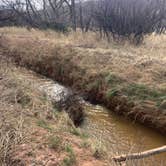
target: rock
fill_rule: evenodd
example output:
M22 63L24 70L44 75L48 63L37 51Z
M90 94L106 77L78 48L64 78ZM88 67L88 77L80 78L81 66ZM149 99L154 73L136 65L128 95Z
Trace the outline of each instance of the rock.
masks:
M65 101L65 105L61 108L65 108L64 109L68 114L71 119L74 123L76 127L80 125L83 121L85 116L85 113L81 103L80 104L80 100L78 96L74 95L73 95L71 96L69 97L71 98L67 98L69 99Z
M159 108L163 110L164 109L166 109L166 100L165 100L160 104Z

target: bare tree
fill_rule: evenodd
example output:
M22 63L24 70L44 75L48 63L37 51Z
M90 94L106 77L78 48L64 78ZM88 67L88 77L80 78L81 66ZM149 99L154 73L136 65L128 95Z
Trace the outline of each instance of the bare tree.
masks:
M72 28L75 32L76 30L77 25L76 22L76 11L75 0L64 0L64 1L68 7L70 12L70 17L72 25Z
M0 5L6 6L4 8L9 9L6 15L5 10L1 10L1 14L0 18L3 22L7 20L15 25L25 25L34 27L39 28L50 28L65 31L67 26L71 26L74 31L76 31L77 27L81 28L84 33L90 30L96 30L100 32L101 37L106 37L109 41L111 36L113 39L118 40L127 39L134 40L136 44L140 44L143 39L144 35L149 34L153 32L161 33L165 32L166 28L166 0L101 0L1 0L2 2Z
M131 38L133 38L137 45L138 44L143 40L144 33L145 34L151 33L157 30L161 32L162 30L163 32L163 26L162 28L161 23L164 18L166 14L166 1L164 0L138 0L140 1L134 0L100 0L99 2L98 0L98 5L94 14L94 18L98 24L101 33L103 33L108 39L108 41L111 35L114 39Z
M18 16L22 19L22 25L26 25L31 26L38 28L51 28L59 30L65 30L65 28L64 21L60 19L65 15L63 8L64 6L64 0L40 0L42 1L34 0L2 0L4 5L9 8Z
M80 24L77 24L77 26L81 26L80 27L83 32L87 32L91 29L92 31L92 27L95 28L93 24L94 22L93 15L96 3L94 2L96 1L83 1L83 2L80 0L77 6L78 6L76 12L78 16L77 21Z

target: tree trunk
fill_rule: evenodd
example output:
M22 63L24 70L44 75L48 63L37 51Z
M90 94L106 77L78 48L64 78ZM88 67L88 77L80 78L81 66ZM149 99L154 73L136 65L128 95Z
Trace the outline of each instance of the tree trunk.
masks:
M73 30L76 31L76 15L75 4L75 0L71 0L71 12L72 26Z
M80 6L79 7L80 21L80 27L83 33L84 29L83 19L82 6L82 2L80 0L79 4Z

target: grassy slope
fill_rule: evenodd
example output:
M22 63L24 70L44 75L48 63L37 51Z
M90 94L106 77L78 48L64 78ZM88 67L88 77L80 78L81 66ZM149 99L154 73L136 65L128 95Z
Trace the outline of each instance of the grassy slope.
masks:
M43 31L33 30L30 32L23 28L14 28L2 28L0 31L2 33L1 42L2 47L5 48L5 54L13 56L16 63L27 67L70 86L84 94L92 101L96 101L103 104L114 111L124 115L128 115L133 119L157 129L164 133L166 132L166 116L164 113L165 107L163 110L159 109L161 104L166 98L166 69L165 67L166 63L165 52L166 48L165 44L166 38L165 36L151 36L147 38L142 46L136 47L128 43L121 45L113 43L108 44L106 41L99 41L96 35L92 33L83 35L78 32L77 34L70 34L67 36L50 31Z
M75 165L86 164L90 163L93 165L104 165L105 161L102 159L98 160L92 155L96 152L93 147L96 147L91 142L90 138L84 133L80 130L75 128L73 124L66 114L62 112L58 112L53 104L44 97L41 93L34 89L33 84L28 85L25 80L22 80L18 78L16 73L21 72L21 69L15 67L9 63L7 64L5 59L0 55L0 94L1 92L0 101L0 165L6 166L7 165L17 166L20 165L50 165L70 166Z

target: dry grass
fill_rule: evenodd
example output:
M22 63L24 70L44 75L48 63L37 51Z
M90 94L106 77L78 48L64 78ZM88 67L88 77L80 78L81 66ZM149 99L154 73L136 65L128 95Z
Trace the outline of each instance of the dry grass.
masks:
M16 68L8 63L7 64L1 56L0 59L0 78L1 76L0 85L0 91L1 95L0 100L0 111L1 115L0 120L0 165L12 165L17 164L12 158L12 156L17 145L25 143L23 142L27 141L27 139L31 133L33 129L33 124L30 123L34 120L30 117L35 117L36 113L43 115L43 117L45 113L41 111L44 111L52 109L53 109L51 105L41 100L37 91L33 91L26 85L19 81L15 75L14 76L14 71L16 71Z
M94 147L95 151L91 151L87 148L80 148L82 141L80 137L79 139L80 133L77 132L66 114L55 114L53 105L39 92L33 88L33 85L28 85L25 80L18 80L17 75L19 69L10 64L4 56L4 59L0 59L0 77L3 77L0 81L0 93L1 91L0 104L1 118L0 125L1 129L0 134L0 161L1 161L0 165L8 165L12 163L12 165L21 165L20 162L24 164L30 165L32 160L36 160L36 165L47 164L57 164L57 162L66 163L73 161L73 154L77 154L73 164L79 165L81 163L92 165L117 165L113 162L109 162L112 160L104 156L104 160L97 160L91 155L95 154L102 157L103 153L102 148ZM165 63L165 56L164 58L165 47L163 43L165 40L165 36L159 37L149 37L146 41L150 40L150 42L138 48L131 45L120 46L115 43L109 44L104 41L98 41L96 34L86 34L85 36L78 32L78 34L69 34L69 37L50 31L39 31L34 29L30 32L23 28L17 28L13 27L0 29L3 34L0 45L7 46L10 51L14 53L19 53L30 64L34 62L38 59L41 63L43 62L42 58L45 57L57 58L51 55L61 55L59 58L65 57L65 60L71 58L73 63L78 65L82 69L86 69L89 73L104 72L115 74L116 78L118 77L117 81L134 82L138 81L141 83L152 86L158 84L158 88L163 89L165 86L165 77L155 74L156 73L166 73L162 63ZM149 58L157 59L154 51L160 58L159 63L151 63L149 69L135 67L133 62L140 63L146 59L149 63ZM72 154L63 151L64 147L68 146L68 142L73 146ZM127 165L146 165L146 163L137 161L127 161ZM56 148L57 143L56 136L62 140L60 147ZM146 73L146 69L149 75L145 77L143 73ZM51 156L48 160L42 157L43 156L47 158L49 154ZM130 66L130 72L125 69ZM136 77L138 73L142 76L140 77ZM114 156L114 151L112 153L110 157ZM70 71L70 65L67 69ZM142 53L144 53L141 60ZM153 52L152 56L149 55ZM51 64L54 66L57 64ZM53 140L49 138L55 138Z
M72 68L77 68L77 71L69 76L72 77L77 74L78 79L80 73L86 71L92 75L101 74L108 75L112 75L120 78L123 87L125 83L130 84L137 84L144 85L157 90L165 91L166 83L166 59L165 55L166 51L166 47L164 43L166 42L166 36L164 35L159 36L155 35L147 36L143 45L136 47L128 43L126 43L123 45L115 43L109 43L104 40L99 40L97 33L90 32L86 34L82 34L81 32L74 33L72 32L66 35L49 30L41 31L34 29L27 31L26 28L21 28L11 27L9 28L1 28L0 31L2 35L1 40L1 45L7 48L13 55L19 55L18 61L26 61L27 64L33 68L33 66L38 66L35 70L39 72L46 73L49 75L47 71L42 72L40 66L45 65L45 70L50 70L49 73L53 72L51 71L51 66L54 66L55 70L59 70L59 66L63 64L63 68L58 72L64 75L68 73ZM58 80L57 76L50 75ZM65 77L63 80L58 79L64 83ZM68 81L68 85L73 84ZM78 67L80 71L78 73ZM61 77L59 74L59 78Z
M72 32L66 35L49 30L43 31L33 29L29 31L25 28L8 27L10 28L1 28L0 33L4 36L8 38L9 46L13 49L18 46L20 50L24 53L28 50L28 54L33 54L34 58L39 58L40 54L44 54L44 56L50 56L52 53L52 51L56 51L57 46L63 47L64 53L65 54L65 50L71 48L75 50L72 56L73 61L80 67L94 73L99 72L108 72L113 73L131 82L135 82L149 85L150 86L156 86L161 88L165 87L165 79L166 68L165 70L166 60L165 54L166 52L166 48L165 44L166 40L166 35L155 35L155 34L146 37L143 45L137 47L129 43L118 44L113 42L109 43L105 40L99 40L99 36L95 33L91 32L84 34L81 32L74 33Z
M81 32L74 33L72 32L67 35L54 32L49 30L41 31L34 29L28 31L24 28L1 28L0 31L2 35L0 44L5 51L4 54L9 55L14 58L16 64L21 65L40 73L74 88L84 93L88 93L88 97L95 101L103 102L109 108L119 113L126 114L142 123L148 123L155 128L160 128L160 131L166 131L166 122L165 115L161 112L157 112L159 106L166 98L165 94L166 92L166 60L165 55L166 45L165 47L166 36L154 36L156 35L147 36L144 44L138 47L128 43L121 44L113 43L114 42L108 43L104 40L99 40L97 34L93 33L82 34ZM159 121L155 118L160 116Z
M0 120L0 165L10 165L11 163L10 159L11 149L22 141L25 135L24 134L25 131L23 115L22 115L25 110L23 110L21 105L18 102L19 98L25 96L20 96L22 91L22 89L17 86L16 82L15 82L11 79L5 76L7 71L5 71L4 64L3 66L1 62L0 71L0 76L2 76L2 80L0 80L0 91L1 95L0 100L0 111L1 115Z
M96 165L103 165L105 161L99 161L92 157L90 148L86 149L80 147L81 141L82 141L81 134L81 130L79 135L75 135L70 131L76 131L76 129L66 113L62 112L58 112L52 102L47 99L43 94L36 89L32 82L28 82L23 79L19 77L18 73L25 70L25 69L14 67L10 62L6 63L6 59L3 59L0 55L0 91L1 95L0 100L0 114L1 112L0 121L0 165L4 166L13 165L11 166L28 165L34 164L37 165L63 165L67 164L72 165L77 165L91 161ZM66 152L66 148L69 144L72 149L72 152ZM77 156L74 156L76 152ZM86 157L81 157L84 155Z

